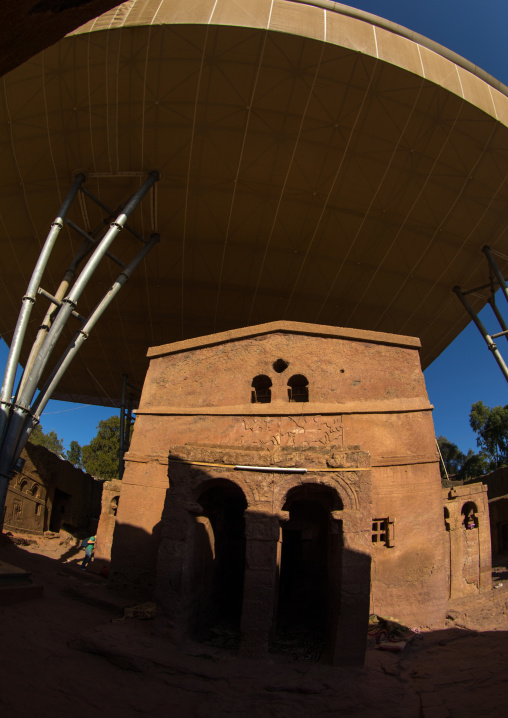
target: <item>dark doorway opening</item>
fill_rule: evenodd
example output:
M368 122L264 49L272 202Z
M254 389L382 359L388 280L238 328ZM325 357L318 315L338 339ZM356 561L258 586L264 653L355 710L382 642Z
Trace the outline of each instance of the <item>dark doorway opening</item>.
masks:
M196 530L194 551L193 610L194 614L191 618L191 623L194 627L193 633L198 640L211 640L217 645L227 648L236 648L239 644L245 564L245 523L244 512L248 505L243 492L232 482L224 481L205 490L199 497L198 502L203 508L203 515L196 519Z
M508 553L508 522L502 522L498 524L498 552L504 554Z
M59 532L64 523L68 522L68 515L71 499L71 495L56 488L55 490L50 518L49 530L53 532Z
M327 645L329 636L333 636L339 613L342 542L341 529L338 522L332 520L330 511L343 509L337 493L331 488L313 484L292 489L288 496L283 510L289 511L290 517L282 526L282 547L276 623L277 627L276 637L272 650L292 653L298 657L316 661Z

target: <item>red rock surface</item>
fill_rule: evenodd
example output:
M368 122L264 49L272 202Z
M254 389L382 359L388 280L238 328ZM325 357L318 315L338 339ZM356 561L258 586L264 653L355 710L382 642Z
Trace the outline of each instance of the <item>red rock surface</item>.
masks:
M448 629L426 633L398 656L369 649L365 669L341 669L303 661L269 663L236 659L234 655L205 646L189 645L185 653L177 653L163 639L152 636L152 621L110 621L118 617L122 600L112 595L98 579L69 568L78 557L71 542L57 538L37 538L38 544L21 547L5 541L0 548L0 559L31 571L34 579L45 584L45 598L0 608L1 674L0 712L10 718L24 718L35 713L41 718L65 714L76 718L107 715L137 716L141 715L210 718L229 716L264 717L353 716L404 718L435 718L504 715L508 692L505 678L508 667L508 583L493 591L452 603L449 608ZM497 585L503 582L506 563L497 566Z

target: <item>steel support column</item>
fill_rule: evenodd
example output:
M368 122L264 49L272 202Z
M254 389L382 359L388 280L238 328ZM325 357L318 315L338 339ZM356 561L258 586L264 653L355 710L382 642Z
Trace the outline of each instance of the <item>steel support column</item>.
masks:
M3 512L8 484L12 474L14 465L47 403L61 378L79 349L108 306L145 256L161 238L154 233L147 242L127 224L127 219L159 177L158 172L152 172L140 188L122 208L108 229L100 228L102 235L98 240L67 221L85 240L68 269L55 295L40 289L40 282L50 254L74 198L80 190L102 207L101 203L81 186L85 178L82 174L77 177L52 227L35 268L22 307L15 330L0 396L0 516ZM105 295L86 320L76 312L77 302L101 261L106 256L119 264L123 269ZM50 305L43 324L36 337L22 378L13 403L12 398L15 375L28 320L32 306L38 293L50 301ZM35 401L34 397L40 380L63 329L71 315L84 323L57 363ZM143 243L143 247L127 266L108 251L117 235L124 227ZM79 263L88 256L96 245L84 268L72 285Z

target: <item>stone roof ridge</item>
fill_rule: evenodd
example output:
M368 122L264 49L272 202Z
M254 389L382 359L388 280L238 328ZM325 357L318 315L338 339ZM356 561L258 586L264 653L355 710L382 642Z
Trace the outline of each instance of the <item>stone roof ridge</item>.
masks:
M224 343L238 341L263 335L281 333L350 339L360 341L409 347L418 349L422 346L420 340L416 337L380 332L370 330L323 325L293 321L279 320L277 321L235 329L193 338L149 348L146 356L150 358L197 349Z

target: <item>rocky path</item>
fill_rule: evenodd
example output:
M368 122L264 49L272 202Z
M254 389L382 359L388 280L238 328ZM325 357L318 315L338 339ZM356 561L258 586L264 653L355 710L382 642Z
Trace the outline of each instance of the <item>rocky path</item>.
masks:
M122 601L114 597L103 584L68 568L77 560L71 543L57 537L51 540L37 539L37 545L17 546L8 541L0 547L0 559L31 571L34 579L44 584L45 598L0 607L0 715L12 718L51 718L65 713L74 718L119 715L128 718L141 715L182 718L218 718L240 716L247 718L307 718L317 716L344 716L374 718L467 718L505 715L508 702L508 582L500 589L450 605L447 629L428 633L397 655L369 649L364 669L340 669L302 661L254 662L219 653L202 646L191 646L185 655L175 652L167 642L152 635L152 621L120 620Z

